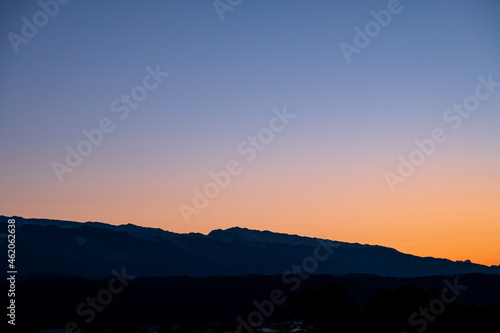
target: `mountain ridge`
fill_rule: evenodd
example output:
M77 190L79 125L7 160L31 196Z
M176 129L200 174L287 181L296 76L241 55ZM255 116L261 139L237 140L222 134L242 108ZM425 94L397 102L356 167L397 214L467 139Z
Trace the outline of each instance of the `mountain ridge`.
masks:
M197 276L261 274L267 275L283 274L298 265L312 274L373 274L381 276L407 277L471 273L500 274L500 266L487 266L463 261L417 256L400 252L395 249L378 245L366 245L345 242L236 227L214 230L206 235L199 233L180 234L157 228L141 227L129 223L117 226L98 222L79 222L42 219L27 219L15 216L17 230L17 262L23 262L23 274L35 274L41 272L72 275L90 278L98 278L109 275L109 270L125 267L142 276L171 276L182 275ZM6 223L9 217L0 216L0 222ZM309 260L309 269L305 263Z
M295 243L300 244L304 243L311 244L310 240L319 240L356 247L357 246L367 246L388 248L400 252L396 249L381 245L365 244L331 240L329 239L276 232L268 230L251 229L237 226L224 229L215 229L206 234L196 232L182 233L178 233L159 228L141 226L131 223L116 225L109 224L102 222L93 221L79 222L74 221L39 218L25 218L18 216L8 217L0 214L0 222L4 219L16 219L16 226L21 227L25 224L32 224L48 226L55 226L61 228L80 228L85 225L105 229L121 231L125 231L132 236L141 238L148 233L158 232L158 234L163 233L170 235L188 236L216 238L217 233L224 232L225 234L237 232L238 235L241 236L241 231L252 233L271 234L275 236L292 238L297 239ZM146 232L136 234L131 231L145 230ZM280 243L280 241L273 241L276 243ZM283 242L287 244L294 242Z

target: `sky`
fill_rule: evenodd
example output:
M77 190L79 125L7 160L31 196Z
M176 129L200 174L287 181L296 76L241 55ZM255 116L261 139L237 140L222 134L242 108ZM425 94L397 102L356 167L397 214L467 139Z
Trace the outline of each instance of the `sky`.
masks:
M117 225L129 223L183 233L206 232L235 226L351 242L389 246L406 253L500 265L500 73L500 2L491 0L311 1L288 0L154 1L5 1L0 3L0 105L0 215L80 221L98 221Z

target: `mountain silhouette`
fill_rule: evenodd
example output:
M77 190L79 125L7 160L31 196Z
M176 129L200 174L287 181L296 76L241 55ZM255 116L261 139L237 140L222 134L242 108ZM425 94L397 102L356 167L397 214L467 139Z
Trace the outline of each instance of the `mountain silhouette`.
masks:
M389 277L411 277L473 273L500 274L500 266L486 266L472 263L405 254L388 247L350 243L234 227L224 230L215 230L206 235L198 233L179 234L159 229L142 227L131 224L116 226L98 222L77 222L0 216L0 223L6 223L9 218L16 219L16 260L20 267L19 275L65 275L96 279L110 276L110 270L126 267L127 273L138 276L199 276L260 274L264 275L291 274L301 271L305 273L338 275L355 274L371 274Z

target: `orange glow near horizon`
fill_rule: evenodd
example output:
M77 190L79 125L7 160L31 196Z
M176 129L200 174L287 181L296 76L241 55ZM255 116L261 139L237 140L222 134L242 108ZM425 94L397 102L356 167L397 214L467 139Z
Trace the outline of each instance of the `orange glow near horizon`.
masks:
M84 178L74 179L81 191L77 194L70 195L61 190L57 194L58 207L54 207L42 201L27 208L10 202L11 210L1 212L5 215L16 215L28 218L45 218L78 221L98 221L117 225L130 223L182 233L199 232L206 234L215 229L225 229L235 226L357 243L387 246L408 254L446 258L453 260L466 260L487 265L500 265L500 223L498 177L492 172L466 179L455 176L438 167L416 181L411 178L394 193L390 192L378 173L364 174L357 179L331 175L329 179L316 179L314 173L299 166L290 167L287 173L255 168L244 171L256 174L251 180L244 176L232 178L232 185L221 191L199 215L193 215L189 224L179 214L178 204L192 199L192 193L185 181L170 185L153 175L143 178L128 188L120 184L118 177L107 179L109 186L98 190L86 184ZM29 190L20 188L18 193L11 193L13 202L21 193ZM23 198L28 201L32 199L29 194ZM288 179L297 179L294 183Z

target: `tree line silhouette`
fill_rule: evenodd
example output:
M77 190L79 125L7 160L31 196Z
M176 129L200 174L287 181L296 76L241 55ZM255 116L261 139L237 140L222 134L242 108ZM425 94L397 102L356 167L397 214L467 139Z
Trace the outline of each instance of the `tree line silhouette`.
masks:
M195 278L196 277L138 277L101 312L97 314L95 319L88 324L75 311L78 304L107 285L107 279L97 281L71 277L33 279L19 281L19 292L16 302L18 306L16 326L11 328L2 320L0 332L38 332L44 329L64 329L66 322L75 321L82 332L149 332L158 331L162 333L179 332L236 332L238 325L236 318L240 316L244 317L256 309L252 303L255 299L263 301L273 289L282 287L281 276L242 276L234 277L220 276ZM287 294L287 301L274 307L273 311L258 328L250 328L256 332L265 327L275 332L335 332L376 332L395 333L500 332L500 275L466 274L459 279L469 287L459 297L441 307L438 301L442 297L444 277L431 277L407 279L388 278L367 275L345 276L311 275L297 292ZM448 292L447 297L451 299L452 294Z

